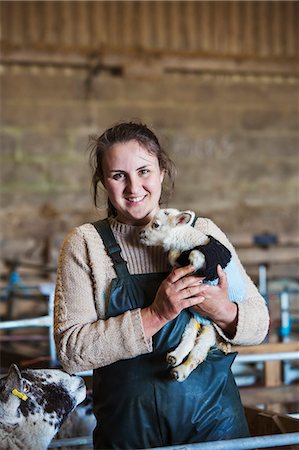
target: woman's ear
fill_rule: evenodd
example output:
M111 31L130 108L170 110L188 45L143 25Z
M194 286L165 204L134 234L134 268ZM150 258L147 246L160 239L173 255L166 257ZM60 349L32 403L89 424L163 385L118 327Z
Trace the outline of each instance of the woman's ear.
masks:
M166 172L165 169L162 169L160 173L161 175L160 174L161 185L163 183L165 176Z

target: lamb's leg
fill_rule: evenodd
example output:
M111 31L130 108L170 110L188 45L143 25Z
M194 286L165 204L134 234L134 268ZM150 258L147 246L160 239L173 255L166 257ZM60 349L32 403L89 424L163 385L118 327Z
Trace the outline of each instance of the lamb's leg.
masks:
M171 249L168 254L168 259L171 266L174 267L176 263L177 258L180 256L181 252L180 250L175 249Z
M171 370L171 377L180 382L184 381L197 366L206 359L209 350L216 342L216 334L213 325L206 325L202 326L202 330L196 341L194 346L185 362L175 368Z
M171 352L167 354L166 358L167 362L173 366L180 364L183 360L190 352L194 346L199 331L201 326L197 320L192 317L186 326L180 343L176 349Z
M192 250L189 255L189 260L191 265L192 264L197 270L205 268L206 263L204 254L198 250Z

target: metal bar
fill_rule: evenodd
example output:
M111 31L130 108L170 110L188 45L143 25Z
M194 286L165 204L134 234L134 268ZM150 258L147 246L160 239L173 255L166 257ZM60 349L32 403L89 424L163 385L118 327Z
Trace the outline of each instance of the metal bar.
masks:
M54 338L54 323L53 319L54 315L54 298L55 294L53 288L52 290L49 294L48 311L48 313L51 318L51 320L48 332L49 334L49 347L51 359L51 361L56 361L57 358L55 341Z
M283 290L279 295L280 303L280 307L281 325L279 330L279 334L281 338L282 342L290 342L290 337L292 325L291 319L290 304L290 295L287 290ZM291 375L292 371L290 362L285 361L282 368L283 370L283 380L285 384L289 384L291 381Z
M23 319L13 320L7 321L0 323L0 330L4 330L21 328L46 327L48 328L48 332L49 348L50 353L51 361L56 361L56 351L54 338L53 325L54 296L54 291L55 285L52 283L43 283L39 285L39 289L42 295L48 297L48 315L29 319Z
M85 371L77 372L75 374L78 376L84 377L85 376L93 376L93 370L89 370Z
M289 342L290 338L289 338L291 331L291 327L290 306L290 296L288 292L286 291L282 291L280 295L280 308L281 322L281 326L279 332L283 342Z
M62 447L77 446L85 446L87 445L92 447L93 446L92 437L88 436L82 436L84 437L68 438L62 439L52 440L48 448L54 448L58 447L58 448Z
M237 355L236 360L238 362L258 362L271 361L278 360L282 361L291 360L299 360L299 351L294 351L292 352L278 352L274 353L254 354L241 354Z
M287 446L297 444L299 444L299 433L285 433L285 434L261 436L221 441L216 441L201 443L162 447L157 447L151 450L245 450L267 448L271 447L275 448L282 445ZM92 445L92 438L88 436L87 437L83 437L52 440L48 448L60 447L78 445L76 446Z
M261 294L266 300L267 302L268 298L268 294L267 277L267 268L266 264L260 264L259 269L259 290Z
M201 443L182 445L162 447L158 447L151 450L246 450L260 448L258 449L271 447L275 448L279 446L287 446L295 444L299 444L299 433L287 433L285 434L262 436L221 441L217 441Z
M0 330L3 329L25 328L28 327L28 328L33 327L50 327L53 320L52 316L46 315L48 316L43 316L35 318L6 321L0 323Z

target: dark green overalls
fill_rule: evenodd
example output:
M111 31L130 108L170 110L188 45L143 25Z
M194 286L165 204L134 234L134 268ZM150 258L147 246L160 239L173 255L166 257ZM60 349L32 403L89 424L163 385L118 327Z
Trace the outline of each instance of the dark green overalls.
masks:
M110 365L94 370L93 379L94 409L97 420L97 425L94 432L94 449L135 449L246 437L249 433L238 391L230 368L236 354L225 355L217 349L212 349L207 358L184 382L173 381L169 375L169 368L165 360L167 353L178 345L190 316L187 310L181 312L179 316L165 325L160 331L153 336L153 352L126 360L121 360ZM117 276L112 282L111 294L106 318L119 315L128 310L146 307L153 302L157 289L168 273L156 273L132 275L128 272L126 264L120 255L120 250L108 223L105 219L94 224L101 236L108 252L113 261Z

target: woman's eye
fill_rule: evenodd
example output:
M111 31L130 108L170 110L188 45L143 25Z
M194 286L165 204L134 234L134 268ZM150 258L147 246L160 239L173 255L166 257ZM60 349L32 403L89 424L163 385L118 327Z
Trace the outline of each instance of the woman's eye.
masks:
M152 225L152 228L156 229L159 228L159 224L156 222L155 221Z
M119 180L124 178L124 174L122 173L116 173L118 174L114 174L113 177L114 180Z
M143 175L145 175L149 173L150 172L149 169L143 169L139 172Z

